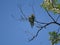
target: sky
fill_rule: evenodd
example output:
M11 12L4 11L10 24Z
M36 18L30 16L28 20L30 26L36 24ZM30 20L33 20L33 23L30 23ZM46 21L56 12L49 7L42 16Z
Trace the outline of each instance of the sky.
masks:
M58 28L58 26L53 24L54 25L50 25L46 28L48 29L43 29L42 32L41 30L39 34L33 41L29 42L27 41L32 38L32 35L36 34L36 33L38 29L38 27L37 29L35 25L34 28L31 28L30 23L27 21L21 21L16 19L20 19L22 17L20 17L22 14L19 8L19 6L23 8L22 9L24 13L26 16L27 17L31 15L33 13L34 13L32 9L31 5L33 5L35 13L36 19L39 21L44 22L48 22L52 21L45 11L41 6L40 8L40 4L42 4L43 0L0 0L0 45L51 45L50 41L49 40L49 36L48 32L51 31L59 29ZM54 15L51 11L52 16L56 19L57 15ZM13 14L14 18L12 16ZM60 43L58 44L56 45L59 45Z

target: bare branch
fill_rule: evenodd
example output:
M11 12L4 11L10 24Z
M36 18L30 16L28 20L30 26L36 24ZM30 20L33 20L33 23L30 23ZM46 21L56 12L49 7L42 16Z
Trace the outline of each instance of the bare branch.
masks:
M44 28L49 25L53 23L54 23L56 22L51 22L43 26L37 31L36 35L35 35L28 41L31 41L37 37L39 32Z
M60 17L60 15L59 15L56 20L57 22Z
M50 18L55 22L56 22L54 18L50 15L47 9L45 9L45 10Z
M18 6L18 7L20 10L25 19L27 20L27 18L23 11L22 10L21 6Z
M57 31L58 34L60 30L60 26Z
M40 22L35 20L36 23L42 24L46 24L48 23Z
M40 30L42 30L42 27L41 29L37 31L36 35L35 35L28 41L33 41L31 40L35 39L35 37L37 37Z
M25 33L27 33L31 35L32 37L33 35L33 33L29 32L30 31L25 31Z
M51 24L56 24L60 26L60 23L54 22L50 22L41 27L40 28L37 32L36 35L35 35L28 41L31 41L36 38L41 30L46 27L50 25Z
M26 19L21 15L20 17L22 18L19 18L15 17L12 13L11 17L18 21L25 21Z
M35 11L33 5L32 6L33 13L35 16Z
M50 18L55 22L56 22L54 18L50 15L47 9L45 9L45 10ZM41 4L40 7L42 7Z

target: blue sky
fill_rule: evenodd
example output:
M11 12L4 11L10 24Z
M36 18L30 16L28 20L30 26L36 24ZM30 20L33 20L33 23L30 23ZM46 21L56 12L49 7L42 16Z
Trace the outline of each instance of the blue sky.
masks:
M58 29L58 26L53 24L53 25L48 26L47 29L43 29L39 34L38 37L36 37L33 41L29 42L28 43L28 39L30 39L32 37L31 34L30 34L31 32L32 33L35 34L38 29L35 27L32 29L28 21L24 21L24 22L16 20L16 19L17 17L19 20L20 16L21 15L22 15L18 7L18 5L21 5L23 10L27 17L33 13L31 6L32 4L34 6L35 12L36 15L35 15L38 20L43 22L47 22L52 21L48 16L46 12L45 12L43 8L40 7L40 3L41 4L43 0L0 0L0 45L50 45L49 39L48 36L49 38L48 32L54 30ZM16 18L11 18L13 17L10 15L14 15ZM55 16L53 15L56 20L56 14ZM52 12L51 14L53 14ZM59 44L58 43L58 45L59 45ZM26 31L27 31L27 32L26 32ZM29 32L28 34L29 31L30 33Z

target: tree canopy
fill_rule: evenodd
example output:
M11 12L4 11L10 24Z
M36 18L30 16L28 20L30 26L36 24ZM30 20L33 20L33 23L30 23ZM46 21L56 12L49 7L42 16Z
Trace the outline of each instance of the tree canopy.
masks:
M56 13L60 14L60 3L58 3L58 0L44 0L42 4L43 8L48 9L46 10L53 11L55 13Z

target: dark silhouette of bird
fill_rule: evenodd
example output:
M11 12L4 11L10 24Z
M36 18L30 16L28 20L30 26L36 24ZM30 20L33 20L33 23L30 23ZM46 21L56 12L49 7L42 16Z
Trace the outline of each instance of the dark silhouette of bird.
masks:
M35 17L33 13L29 18L29 21L32 28L34 25Z

